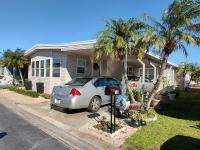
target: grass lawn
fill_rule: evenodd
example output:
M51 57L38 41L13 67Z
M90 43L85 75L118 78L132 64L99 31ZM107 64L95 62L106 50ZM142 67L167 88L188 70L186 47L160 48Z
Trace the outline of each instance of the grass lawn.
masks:
M155 150L159 149L164 150L192 150L200 150L200 93L182 92L179 98L172 102L173 103L163 105L161 110L157 111L158 115L158 120L154 122L150 123L132 136L126 140L125 145L126 148L132 150L142 150L140 149L149 150Z

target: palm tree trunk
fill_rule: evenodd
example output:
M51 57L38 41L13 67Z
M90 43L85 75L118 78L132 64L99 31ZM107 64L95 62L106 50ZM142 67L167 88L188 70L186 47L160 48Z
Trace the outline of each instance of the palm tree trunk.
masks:
M169 55L168 53L164 53L161 66L161 71L157 80L156 84L155 84L153 89L150 94L148 103L147 104L147 109L149 108L152 100L158 92L162 85L164 74L165 76L165 72L167 65L167 63Z
M123 65L124 67L124 71L123 76L125 83L125 91L128 92L128 96L129 94L131 99L131 103L133 103L135 101L132 90L130 89L128 81L127 72L127 55L126 53Z
M185 74L183 77L182 90L186 91L185 90Z
M20 77L22 82L22 86L24 86L24 80L22 74L21 69L19 69Z
M13 80L13 87L15 84L15 67L13 67L13 76L12 74Z

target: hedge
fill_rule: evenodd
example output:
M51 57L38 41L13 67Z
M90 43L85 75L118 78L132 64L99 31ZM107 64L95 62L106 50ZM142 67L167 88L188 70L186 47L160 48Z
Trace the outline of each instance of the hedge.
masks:
M21 89L17 87L7 87L7 89L10 89L8 90L13 91L20 94L32 97L36 98L39 97L40 94L34 91L32 91Z

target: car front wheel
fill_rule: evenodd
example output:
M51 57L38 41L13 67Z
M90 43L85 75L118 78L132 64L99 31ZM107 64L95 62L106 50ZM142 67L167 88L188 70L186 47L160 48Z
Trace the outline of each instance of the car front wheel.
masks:
M100 109L101 105L101 100L98 96L94 96L91 100L89 106L88 105L88 110L91 112L96 112Z

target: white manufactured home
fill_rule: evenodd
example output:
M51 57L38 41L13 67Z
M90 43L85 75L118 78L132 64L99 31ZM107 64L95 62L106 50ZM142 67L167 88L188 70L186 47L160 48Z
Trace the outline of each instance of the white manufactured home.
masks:
M32 81L32 90L36 90L36 82L44 82L44 93L51 93L52 88L57 85L63 84L69 81L73 78L77 77L96 76L111 76L117 79L121 80L122 76L122 71L123 67L120 61L114 61L109 57L103 57L99 62L95 62L93 58L93 54L94 50L93 48L95 41L91 40L92 41L85 41L68 43L60 44L39 44L34 46L25 53L26 57L28 57L30 61L28 77L29 80ZM160 70L160 57L156 56L149 53L146 53L143 60L138 60L134 55L128 57L128 76L142 76L143 81L148 79L150 81L155 82L158 74ZM178 65L168 62L168 68L166 71L166 79L170 85L176 84L176 77L174 69Z

